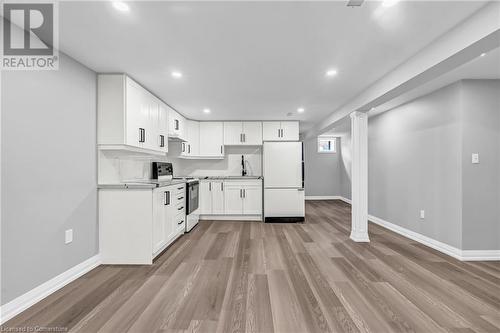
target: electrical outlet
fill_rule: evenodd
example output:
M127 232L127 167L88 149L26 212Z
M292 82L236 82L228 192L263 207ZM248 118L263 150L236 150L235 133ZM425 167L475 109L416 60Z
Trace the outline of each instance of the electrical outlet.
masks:
M472 164L479 164L479 154L477 153L473 153L472 156Z
M425 219L425 211L424 210L420 210L420 217L421 219Z
M69 229L65 231L65 244L68 244L72 242L73 240L73 229Z

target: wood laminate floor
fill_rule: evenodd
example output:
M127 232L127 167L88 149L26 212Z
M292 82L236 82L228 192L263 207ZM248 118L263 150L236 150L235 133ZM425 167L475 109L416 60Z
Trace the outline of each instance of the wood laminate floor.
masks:
M6 323L3 328L38 326L67 329L76 332L381 332L500 332L500 262L461 262L370 223L370 244L355 243L349 239L350 221L350 206L339 201L308 201L306 205L306 222L302 224L268 224L253 222L204 221L189 234L181 238L150 266L100 266Z

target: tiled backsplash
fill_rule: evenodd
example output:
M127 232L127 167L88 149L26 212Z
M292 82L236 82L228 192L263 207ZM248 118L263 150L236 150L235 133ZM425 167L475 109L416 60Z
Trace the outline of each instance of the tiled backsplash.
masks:
M262 176L262 147L225 147L225 159L183 159L178 157L180 153L180 143L171 141L169 144L169 149L168 156L163 158L147 158L124 156L119 157L100 152L99 183L112 183L128 181L137 181L146 180L151 178L151 161L164 161L172 163L175 176L237 176L241 175L241 156L244 155L246 163L247 176Z

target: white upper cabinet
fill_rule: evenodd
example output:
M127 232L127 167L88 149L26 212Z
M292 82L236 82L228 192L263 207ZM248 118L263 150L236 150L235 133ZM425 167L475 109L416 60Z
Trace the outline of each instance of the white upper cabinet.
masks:
M186 120L186 142L182 142L181 153L182 156L199 156L200 154L199 145L200 147L200 122L191 120Z
M168 122L168 116L161 108L162 102L133 80L123 74L99 74L98 79L98 144L101 149L109 149L109 147L121 147L120 149L140 148L146 152L165 153L167 150L165 139L161 139L160 135L165 136ZM161 141L165 142L163 146Z
M268 121L263 123L263 141L299 141L299 121Z
M224 153L223 128L223 122L200 122L199 124L200 130L199 134L200 148L200 156L207 157L223 157Z
M262 122L224 122L224 145L262 145Z
M273 122L267 121L269 122L263 122L263 140L266 141L277 141L281 140L281 122L277 121L271 121Z
M176 111L171 108L169 108L169 117L168 136L171 138L178 139L184 141L186 140L186 119L180 114Z
M297 121L282 121L281 124L281 140L288 141L298 141L299 139L299 122Z
M243 127L242 122L224 122L223 127L224 125L224 145L238 145L242 144L242 137Z
M164 103L158 99L158 138L158 145L163 151L168 152L168 106Z
M243 140L244 140L243 144L246 145L262 145L262 122L243 122Z

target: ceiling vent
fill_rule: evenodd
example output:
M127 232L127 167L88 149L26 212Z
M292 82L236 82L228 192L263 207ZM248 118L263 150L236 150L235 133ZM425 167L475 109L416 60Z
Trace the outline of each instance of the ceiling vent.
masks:
M349 2L348 0L347 6L350 7L358 7L362 5L364 1L365 0L350 0Z

